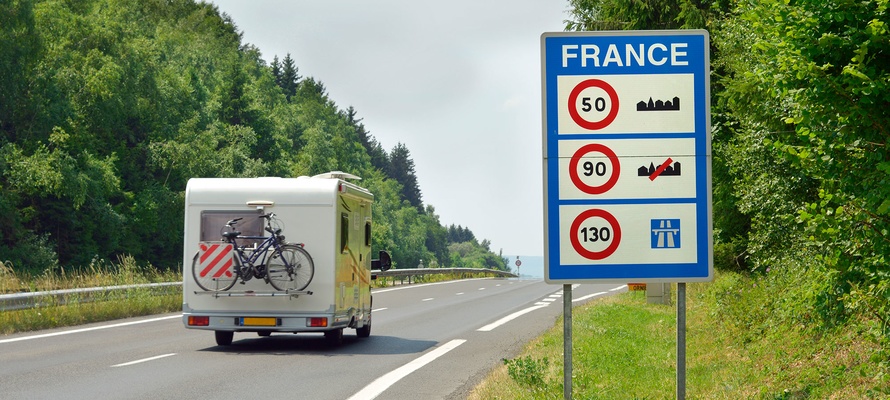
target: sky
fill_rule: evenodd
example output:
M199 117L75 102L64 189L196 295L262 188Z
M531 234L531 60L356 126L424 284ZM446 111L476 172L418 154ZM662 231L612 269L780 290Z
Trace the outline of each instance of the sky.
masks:
M278 1L268 0L211 0L223 12L229 15L243 34L243 42L257 46L267 63L291 53L301 76L311 76L325 85L329 96L341 110L353 106L365 127L389 153L399 142L407 146L413 160L423 202L434 207L442 225L459 225L470 228L478 240L490 240L490 250L508 255L543 256L542 107L540 37L542 33L563 31L569 7L565 0L453 0L442 2L391 0Z

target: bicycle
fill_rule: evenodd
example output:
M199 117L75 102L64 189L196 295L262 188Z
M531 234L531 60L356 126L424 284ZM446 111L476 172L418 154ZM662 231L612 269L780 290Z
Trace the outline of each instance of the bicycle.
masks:
M272 228L273 213L267 213L257 217L266 219L265 231L269 232L271 236L243 236L234 226L243 218L236 218L228 221L224 226L229 230L221 233L221 244L201 244L202 248L193 258L192 270L195 281L202 290L209 291L228 291L240 279L242 284L254 278L263 279L278 291L302 291L308 286L314 275L314 262L302 243L293 244L285 242L280 228ZM249 248L245 245L238 246L237 239L254 240L263 240L255 248Z

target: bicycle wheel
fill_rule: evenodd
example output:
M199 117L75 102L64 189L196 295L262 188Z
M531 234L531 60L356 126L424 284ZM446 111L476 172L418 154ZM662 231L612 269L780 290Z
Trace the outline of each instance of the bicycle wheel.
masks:
M267 264L267 278L269 282L275 289L280 291L295 290L297 291L305 289L311 281L314 275L314 264L309 253L300 246L291 244L281 246L280 250L271 256Z
M197 252L193 259L192 267L193 277L197 285L205 291L223 291L228 290L234 286L237 279L237 268L233 268L233 264L237 266L239 263L236 256L232 258L232 263L227 266L224 264L219 268L208 267L200 262L200 252Z

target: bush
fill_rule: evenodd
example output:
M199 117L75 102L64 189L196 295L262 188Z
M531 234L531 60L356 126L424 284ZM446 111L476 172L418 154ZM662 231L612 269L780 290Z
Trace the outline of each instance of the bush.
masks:
M545 386L545 376L550 364L549 359L545 357L540 359L535 359L529 356L509 360L504 358L504 363L507 367L509 376L518 383L534 388L541 388Z

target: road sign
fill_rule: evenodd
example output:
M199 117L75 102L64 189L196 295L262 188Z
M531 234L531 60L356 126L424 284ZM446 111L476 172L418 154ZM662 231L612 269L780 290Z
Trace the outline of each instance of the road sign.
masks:
M713 276L709 70L709 36L705 30L656 31L563 32L542 34L545 253L545 279L551 283L601 282L640 283L709 281Z

